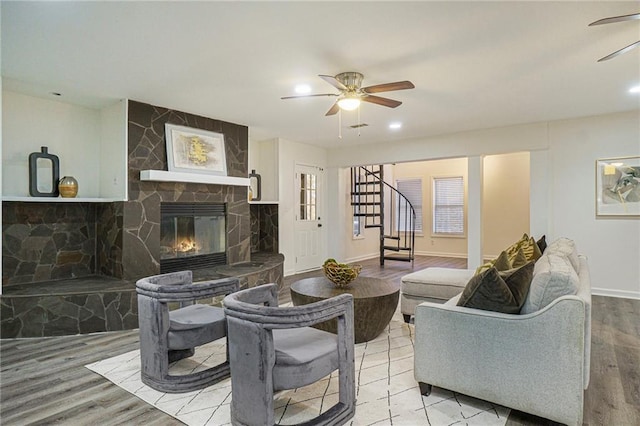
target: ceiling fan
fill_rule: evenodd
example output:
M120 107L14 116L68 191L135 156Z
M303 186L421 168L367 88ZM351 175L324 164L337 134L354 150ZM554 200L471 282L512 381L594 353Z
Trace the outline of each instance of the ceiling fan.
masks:
M632 14L612 17L601 19L596 21L589 24L591 26L613 23L640 19L640 13L635 13L637 14ZM631 44L610 54L599 59L598 62L606 61L615 57L619 55L627 52L639 46L640 46L640 41Z
M340 93L308 94L282 97L281 99L287 99L307 97L334 96L338 97L338 99L325 115L327 116L334 115L341 109L346 110L353 110L359 107L361 101L372 103L392 108L398 107L402 102L395 100L374 95L376 93L408 89L415 88L414 84L409 81L403 81L381 84L365 87L360 87L364 76L358 72L343 72L335 76L323 75L318 76L340 91Z

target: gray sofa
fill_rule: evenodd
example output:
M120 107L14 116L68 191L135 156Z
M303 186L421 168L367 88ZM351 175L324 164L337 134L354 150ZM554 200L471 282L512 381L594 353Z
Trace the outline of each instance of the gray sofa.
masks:
M591 287L586 257L577 255L573 241L563 238L553 242L535 265L530 289L520 314L508 314L457 306L460 294L444 304L425 302L415 307L415 378L425 393L433 385L570 425L582 425L584 392L589 383L591 332Z

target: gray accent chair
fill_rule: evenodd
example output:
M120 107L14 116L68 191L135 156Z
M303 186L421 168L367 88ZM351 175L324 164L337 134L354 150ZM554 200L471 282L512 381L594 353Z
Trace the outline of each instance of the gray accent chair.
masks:
M141 374L142 382L158 391L174 393L185 392L201 389L229 376L230 370L228 360L221 364L195 373L183 375L169 375L169 364L193 355L197 346L226 337L227 333L226 321L223 308L195 303L196 300L218 296L225 296L239 289L239 282L237 278L229 278L193 283L191 271L182 271L148 277L138 280L136 284L138 306L140 341ZM178 309L170 310L169 303L179 304Z
M313 383L339 369L339 402L320 415L303 424L308 425L342 425L355 415L355 384L353 306L353 296L345 294L315 303L293 307L278 307L278 287L274 284L266 284L231 294L223 300L228 326L229 357L231 368L232 398L231 405L231 421L233 425L257 426L274 425L274 392L302 387ZM309 327L309 326L337 317L337 335Z

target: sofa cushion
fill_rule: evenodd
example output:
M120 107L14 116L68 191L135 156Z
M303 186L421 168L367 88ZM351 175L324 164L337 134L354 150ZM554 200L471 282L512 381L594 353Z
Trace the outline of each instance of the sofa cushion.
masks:
M519 313L526 296L531 279L534 264L531 262L520 268L508 270L500 273L494 266L471 278L459 299L456 305L467 307L511 314L515 314Z
M567 257L553 254L548 252L538 260L535 264L532 280L528 295L521 310L521 314L527 314L540 310L557 298L566 295L576 294L579 287L579 282L578 275Z
M575 272L578 272L579 268L579 260L575 244L573 240L566 238L562 237L555 240L548 245L546 252L546 254L552 254L566 257L571 264Z

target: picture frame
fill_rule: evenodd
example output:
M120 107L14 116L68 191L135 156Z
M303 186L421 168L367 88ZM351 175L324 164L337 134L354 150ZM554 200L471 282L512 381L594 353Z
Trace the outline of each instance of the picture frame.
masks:
M206 174L213 175L227 176L227 171L224 136L223 134L169 123L165 123L165 133L168 171Z
M630 217L640 217L640 156L632 156L628 157L624 157L600 159L596 160L596 216L603 217L611 216Z

